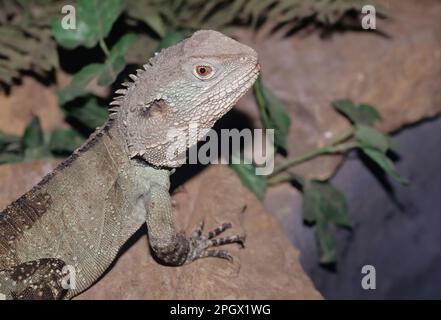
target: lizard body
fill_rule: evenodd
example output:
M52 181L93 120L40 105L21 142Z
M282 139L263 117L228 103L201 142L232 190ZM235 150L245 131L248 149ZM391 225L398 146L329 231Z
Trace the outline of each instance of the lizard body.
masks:
M256 51L216 31L199 31L174 46L163 50L153 58L136 75L132 75L133 82L124 84L126 88L116 91L122 95L114 99L109 120L90 137L87 142L31 190L0 212L0 292L10 299L52 299L71 298L90 287L112 263L121 247L143 224L147 223L149 242L156 259L163 264L178 266L205 257L231 258L226 251L209 248L230 243L243 243L243 237L215 238L231 225L225 224L203 236L201 223L189 238L176 231L169 192L169 176L181 163L175 159L204 135L204 128L210 128L251 87L259 72ZM201 127L201 131L189 140L170 135L170 131L183 132L192 122ZM66 287L66 279L72 280L74 275L75 287Z

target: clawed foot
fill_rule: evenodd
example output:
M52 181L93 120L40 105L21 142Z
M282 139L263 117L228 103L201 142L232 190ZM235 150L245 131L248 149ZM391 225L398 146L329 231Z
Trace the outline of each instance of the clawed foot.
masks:
M217 228L209 232L206 236L202 234L204 224L202 221L193 232L189 239L190 247L190 251L187 257L187 263L195 260L200 258L209 257L216 257L226 259L232 262L233 258L226 250L222 250L208 249L210 248L233 243L238 243L244 248L245 236L240 236L238 235L226 237L214 238L233 226L229 223L225 223L221 225Z

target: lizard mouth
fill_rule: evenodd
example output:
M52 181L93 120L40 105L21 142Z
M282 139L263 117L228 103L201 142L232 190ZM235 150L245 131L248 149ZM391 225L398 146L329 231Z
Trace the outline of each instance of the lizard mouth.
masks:
M218 109L215 115L223 114L230 110L241 97L246 94L246 93L254 83L258 77L260 72L260 65L257 63L248 70L242 77L236 76L235 79L226 85L226 81L219 82L216 86L217 90L217 94L212 97L205 99L204 103L212 103L215 105L223 104L223 107ZM233 77L235 75L230 75Z
M246 74L234 83L232 90L228 108L227 111L233 107L242 96L244 96L258 78L260 71L260 66L257 62Z
M233 103L236 103L251 87L257 79L259 75L260 71L260 65L256 64L247 75L241 80L239 80L239 88L242 84L242 88L240 88L240 94L236 101Z

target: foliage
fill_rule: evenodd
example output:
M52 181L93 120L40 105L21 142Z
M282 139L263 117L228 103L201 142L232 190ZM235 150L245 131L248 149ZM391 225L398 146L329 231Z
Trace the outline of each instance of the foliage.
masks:
M316 223L316 233L321 251L321 255L320 262L326 264L336 262L336 246L335 241L330 232L330 226L333 224L344 227L350 227L351 225L347 211L347 206L345 196L329 182L323 182L315 180L311 180L304 186L303 210L304 220L310 223Z
M315 224L316 235L321 253L320 262L324 264L331 264L336 262L336 242L332 234L332 225L347 228L351 227L346 201L344 195L328 181L309 180L305 181L302 177L294 175L287 170L292 167L319 156L327 154L343 154L353 149L357 149L362 152L382 170L393 179L402 184L407 184L408 180L400 176L396 170L392 161L388 156L388 152L394 145L393 141L390 136L381 132L374 127L375 123L381 120L381 116L374 107L364 104L357 105L349 100L340 100L332 103L336 110L340 112L351 121L351 129L341 135L338 139L327 145L297 158L289 159L275 167L273 173L268 176L259 176L255 174L256 169L253 165L237 164L233 166L234 171L237 172L244 185L252 191L259 199L263 199L266 187L277 183L289 181L300 186L303 196L303 219L310 224ZM279 101L275 104L269 103L261 97L269 94L264 86L258 82L254 89L256 101L261 111L262 122L266 128L273 128L278 132L278 127L270 116L272 108L277 108L277 112L283 119L286 115L286 111ZM289 128L289 124L285 130L279 131L279 135L283 133L283 140L286 141L286 135Z
M273 26L288 25L293 28L302 26L305 21L315 22L325 25L338 24L350 10L360 12L362 5L373 1L358 0L197 0L77 0L75 4L77 21L75 30L65 30L61 28L62 6L73 2L65 0L0 0L0 84L13 85L13 79L19 79L23 71L32 71L42 76L48 72L60 68L57 48L57 44L68 49L80 47L93 48L109 36L115 23L119 20L127 30L138 24L137 32L149 36L143 39L153 44L172 33L207 28L222 30L226 32L232 27L240 25L256 26L270 19ZM120 58L110 64L117 67L114 73L124 66ZM139 52L144 58L146 54L143 47L138 46ZM109 78L101 83L109 83Z
M351 120L354 126L354 134L359 143L358 148L369 158L375 163L391 177L400 183L406 184L408 181L397 173L392 162L387 155L387 151L393 147L393 141L391 137L381 132L372 126L378 121L381 120L381 116L376 109L369 105L364 104L354 105L350 100L342 100L334 102L334 107Z
M98 42L107 37L113 25L118 17L122 12L125 4L123 0L108 0L104 1L96 0L77 0L76 5L76 28L73 30L64 30L61 24L62 19L54 19L51 24L56 41L62 46L69 49L73 49L79 46L84 46L88 48L92 48L97 45Z
M246 163L241 159L246 155L235 153L233 153L230 166L236 173L241 180L243 184L257 196L259 200L263 200L267 186L267 180L265 176L255 174L255 167L251 164Z
M53 4L57 1L38 0L34 1L4 0L0 0L0 82L11 85L14 79L20 78L20 71L31 71L37 74L42 75L51 70L59 67L56 45L53 39L50 27L50 19L60 10Z
M58 129L45 135L41 127L39 117L34 117L26 128L22 137L18 137L13 135L8 135L0 132L0 163L9 163L25 161L51 158L53 154L67 155L71 153L85 141L84 137L76 131L72 129Z
M128 0L128 15L145 23L160 37L177 30L187 29L192 30L202 28L222 29L235 24L249 24L256 25L260 20L270 19L276 24L283 23L297 26L308 18L314 18L314 20L324 24L333 24L339 21L348 10L355 9L359 10L368 1L354 0L318 0L312 1L296 0L192 0Z
M254 93L260 113L262 123L265 128L270 128L275 130L274 142L276 147L287 152L287 138L291 122L288 114L285 108L279 99L266 88L262 81L260 75L254 86Z

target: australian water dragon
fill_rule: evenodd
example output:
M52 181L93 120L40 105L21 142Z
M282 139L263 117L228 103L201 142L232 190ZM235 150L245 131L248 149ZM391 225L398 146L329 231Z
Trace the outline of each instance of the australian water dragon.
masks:
M116 91L119 95L112 102L108 122L91 136L88 141L31 190L0 212L0 293L8 299L52 299L71 298L85 290L101 276L113 261L121 247L143 224L147 223L149 242L156 259L165 264L179 266L203 257L230 258L228 252L211 248L225 244L243 242L243 237L237 236L222 238L216 237L231 225L226 223L206 235L202 234L202 224L188 237L176 231L169 192L169 178L174 169L182 163L176 160L189 147L202 137L205 128L209 128L231 108L256 80L259 70L256 51L220 33L213 31L198 31L188 38L154 56L142 69L130 76L133 81L123 84L124 88ZM187 134L189 125L197 126L202 129L194 136ZM75 286L66 286L71 272L75 272Z

